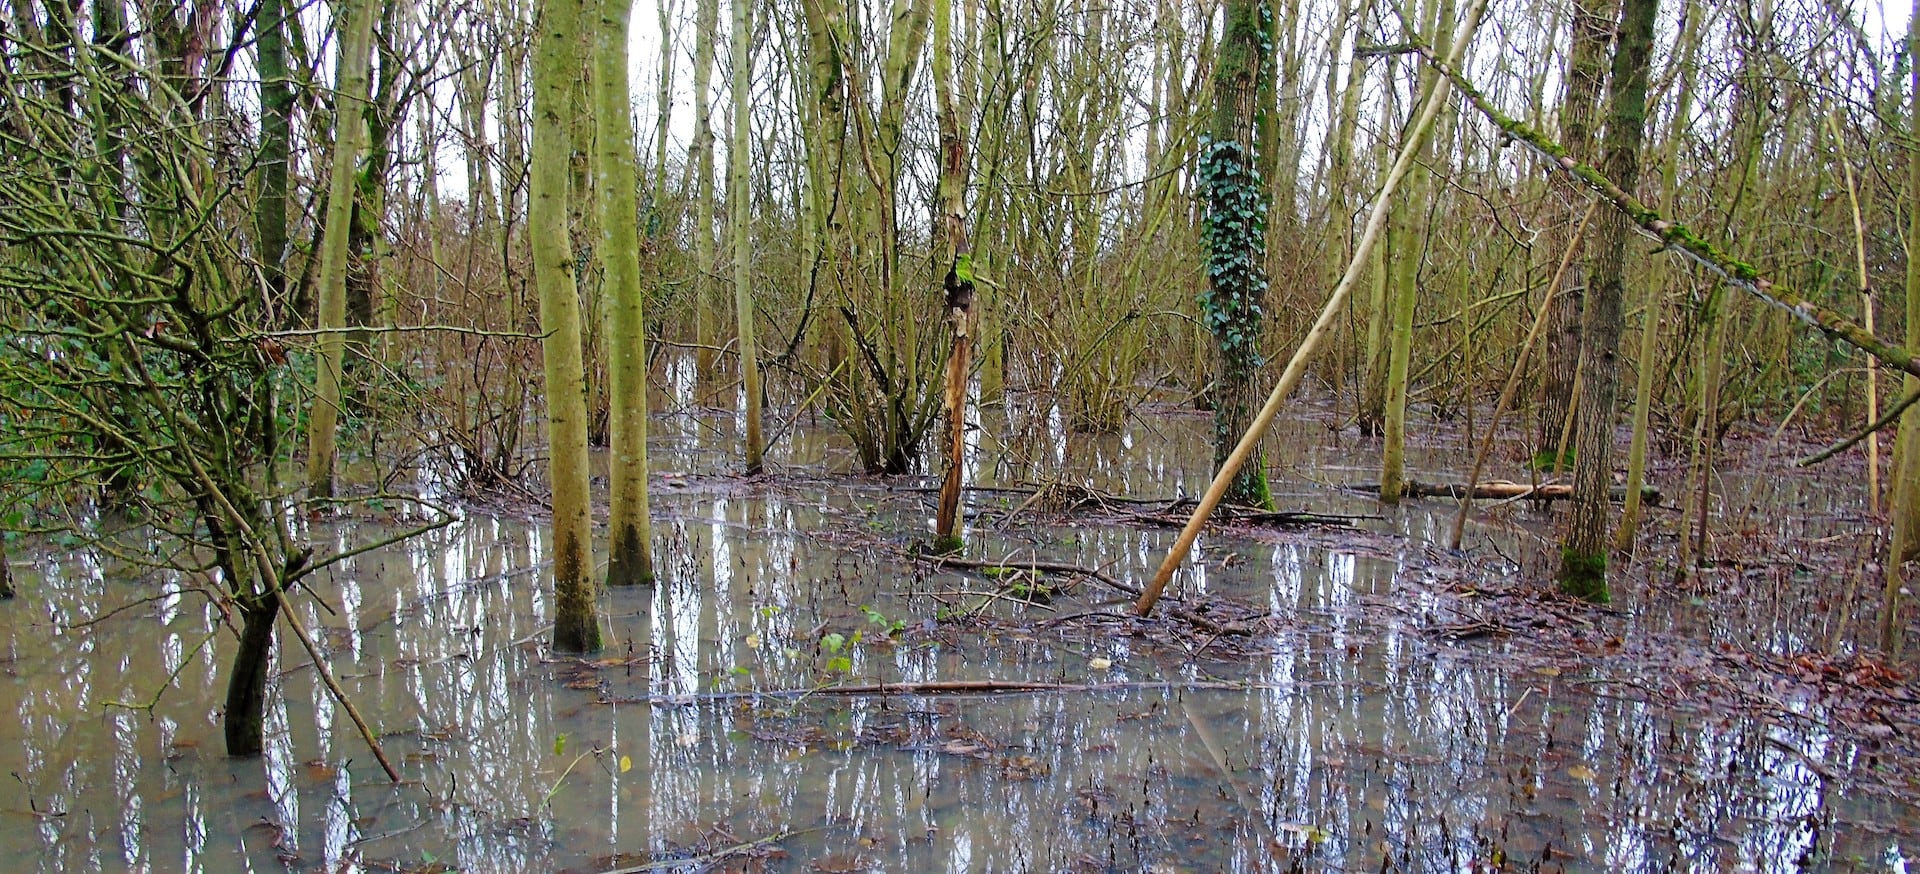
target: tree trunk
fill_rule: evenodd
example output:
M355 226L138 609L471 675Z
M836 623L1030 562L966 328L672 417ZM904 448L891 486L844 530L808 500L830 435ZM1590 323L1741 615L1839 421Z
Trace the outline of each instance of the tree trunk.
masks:
M1894 485L1892 490L1889 552L1885 564L1886 575L1879 632L1881 650L1897 660L1903 648L1905 621L1902 615L1905 566L1920 548L1920 406L1909 407L1901 419L1894 450ZM1906 349L1920 349L1920 209L1910 208L1907 235L1907 266L1905 296ZM1920 146L1910 139L1907 157L1909 161L1907 187L1909 205L1920 202ZM1910 64L1909 134L1920 133L1920 64ZM1920 0L1915 0L1910 21L1909 54L1920 49ZM1903 392L1909 395L1920 391L1920 378L1908 374L1903 381Z
M1612 446L1617 390L1619 338L1621 330L1625 253L1634 224L1626 214L1610 210L1602 218L1593 269L1593 284L1582 308L1581 382L1583 389L1577 412L1575 488L1569 531L1563 543L1559 582L1566 593L1604 604L1610 598L1606 578L1607 553L1610 543L1608 520ZM1620 32L1612 66L1604 162L1607 175L1627 191L1638 184L1640 146L1644 137L1651 49L1659 0L1625 0Z
M264 732L263 725L269 665L273 648L279 601L270 594L239 598L242 627L239 645L235 653L229 678L223 721L223 726L228 755L236 757L260 756L264 749Z
M310 498L325 500L333 498L337 429L342 401L342 368L345 344L346 286L351 218L355 187L355 164L365 137L364 111L374 10L365 0L341 0L336 21L342 40L338 64L338 89L334 110L335 135L319 278L318 361L315 398L309 420L307 475Z
M1633 411L1633 423L1626 484L1627 498L1614 544L1616 550L1631 551L1643 513L1640 491L1645 482L1658 340L1666 296L1666 284L1670 269L1667 259L1657 258L1649 265L1641 321L1640 351L1636 360L1638 370ZM1701 28L1699 24L1700 10L1698 0L1686 0L1683 13L1685 20L1677 45L1679 76L1672 118L1688 118L1693 98L1693 79L1690 74L1698 54ZM1663 213L1672 215L1678 176L1678 150L1681 139L1677 131L1670 133L1661 158Z
M1404 487L1406 414L1409 394L1414 315L1422 264L1425 256L1425 215L1430 197L1428 164L1440 158L1442 137L1437 132L1426 139L1424 149L1427 161L1413 165L1404 181L1406 209L1397 212L1390 226L1393 329L1389 355L1379 496L1382 503L1393 504L1400 500ZM1453 0L1440 0L1428 26L1438 52L1446 55L1455 11ZM1424 106L1441 79L1437 73L1423 70L1420 76L1423 96L1415 106Z
M966 120L954 95L951 0L935 0L933 19L933 68L941 157L937 238L942 257L948 264L944 285L947 318L954 334L947 365L943 408L949 428L944 450L946 467L936 517L935 552L958 553L963 545L958 529L959 501L964 484L967 384L971 368L974 285L965 211L965 191L970 170L966 141Z
M1573 394L1582 345L1583 299L1588 283L1586 259L1576 254L1550 310L1540 406L1537 412L1534 450L1547 456L1547 467L1558 467L1564 447L1559 444ZM1561 142L1571 156L1584 163L1592 163L1595 130L1608 53L1620 0L1576 0L1571 19L1572 39L1564 97L1561 110ZM1550 255L1557 260L1568 246L1577 244L1573 233L1584 211L1584 193L1569 179L1555 175L1552 185L1565 204L1551 240Z
M732 127L729 145L729 183L730 231L733 249L734 295L745 423L744 468L748 475L758 475L763 467L762 404L751 274L749 159L752 139L750 108L752 97L750 89L751 58L749 44L749 0L733 0L731 37L732 73Z
M261 79L260 192L254 210L259 262L265 286L264 294L271 307L280 309L282 325L296 324L297 316L288 308L285 262L288 250L287 186L289 174L290 122L295 95L289 79L286 39L288 9L285 0L263 0L259 13L258 63ZM117 7L118 3L99 3L102 8Z
M608 348L610 534L607 582L609 586L648 584L655 579L651 551L647 446L648 420L644 301L640 268L635 143L630 107L628 48L632 0L596 0L597 20L593 43L596 201L601 229L601 255L605 269Z
M1203 301L1203 315L1213 335L1218 376L1214 396L1214 470L1219 472L1250 425L1260 395L1254 382L1262 361L1259 345L1263 302L1268 285L1264 269L1268 194L1257 168L1257 100L1270 46L1271 12L1262 0L1227 0L1215 76L1215 100L1210 141L1203 148L1199 177L1207 202L1204 230L1209 286ZM1264 450L1256 449L1235 478L1224 499L1244 505L1270 509L1271 497L1265 476Z
M556 607L553 646L566 652L596 652L601 645L592 576L586 392L581 340L581 317L569 231L568 194L573 125L572 88L581 75L578 26L582 11L580 0L543 0L534 63L534 101L529 224L543 338L541 342L546 392L553 516L552 552Z
M715 350L718 345L712 274L716 267L714 231L714 135L712 130L710 93L712 72L715 62L715 32L718 26L718 0L696 0L697 8L693 79L694 105L694 136L691 148L690 162L693 166L695 192L693 302L696 373L699 386L696 393L703 399L714 378L716 363Z

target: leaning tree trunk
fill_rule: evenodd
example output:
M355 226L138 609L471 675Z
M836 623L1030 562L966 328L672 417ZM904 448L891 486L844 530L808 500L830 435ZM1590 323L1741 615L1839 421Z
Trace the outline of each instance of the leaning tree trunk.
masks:
M1603 215L1593 269L1593 284L1582 309L1581 381L1583 388L1577 412L1575 484L1571 524L1563 544L1559 581L1564 592L1602 604L1610 599L1606 578L1607 552L1611 541L1608 521L1612 447L1619 365L1618 350L1622 322L1623 272L1627 242L1634 229L1632 220L1622 212L1610 211ZM1644 137L1650 57L1659 0L1626 0L1611 75L1604 162L1606 175L1626 191L1638 184L1640 147Z
M609 454L610 550L606 582L611 586L646 584L655 579L651 553L647 446L647 362L637 215L637 187L634 134L630 111L628 43L631 15L631 0L598 0L593 52L596 199L601 229L601 254L605 272L607 333L609 337L608 379L610 399Z
M1207 202L1203 238L1206 247L1209 287L1203 298L1203 315L1213 335L1218 378L1214 395L1214 471L1221 470L1241 437L1248 430L1260 395L1253 384L1261 363L1259 339L1267 280L1264 270L1268 196L1258 170L1256 141L1257 100L1270 46L1271 12L1262 0L1227 0L1215 77L1215 103L1210 141L1203 147L1198 178ZM1245 506L1268 507L1272 501L1265 474L1264 451L1257 448L1236 476L1224 499Z
M592 577L586 389L581 342L581 321L568 216L569 154L572 147L572 85L580 78L579 35L581 0L543 0L535 55L533 137L530 181L529 226L539 303L549 439L553 519L552 555L556 603L554 649L569 652L596 652L601 645Z
M315 398L309 420L307 475L310 497L323 500L333 498L337 429L342 400L342 369L345 344L346 290L349 232L355 188L355 164L365 136L364 111L368 91L367 83L374 8L368 3L343 0L336 15L337 25L344 25L338 68L339 85L334 110L335 134L319 280L319 350Z

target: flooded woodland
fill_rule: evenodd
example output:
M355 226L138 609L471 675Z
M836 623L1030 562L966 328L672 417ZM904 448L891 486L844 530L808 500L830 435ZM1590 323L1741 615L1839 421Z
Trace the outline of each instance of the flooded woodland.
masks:
M217 604L95 554L39 547L16 557L20 599L5 606L6 703L22 714L3 749L16 800L0 838L23 870L606 871L1902 870L1920 838L1913 686L1866 659L1832 655L1871 630L1872 597L1843 603L1832 586L1869 559L1859 488L1836 474L1767 475L1784 448L1741 436L1716 494L1721 559L1686 586L1670 579L1672 510L1655 510L1651 540L1610 609L1595 610L1541 588L1554 511L1517 501L1476 514L1468 551L1438 546L1456 503L1430 498L1388 508L1347 488L1373 474L1368 442L1339 434L1327 408L1312 408L1281 427L1275 498L1299 518L1225 523L1208 532L1153 620L1119 608L1172 541L1178 494L1198 492L1207 476L1206 416L1153 406L1117 436L1068 435L1045 404L987 412L1022 443L982 439L969 459L982 485L967 499L967 568L913 556L927 536L935 490L924 479L850 476L848 452L806 425L773 449L767 477L724 475L736 422L697 410L656 420L652 449L659 584L604 595L605 650L591 658L554 653L547 645L554 606L540 575L551 561L538 503L515 498L468 508L453 525L329 568L299 610L404 778L387 780L296 649L275 656L263 757L227 759L215 716L227 648ZM397 523L388 513L303 523L318 540L368 542ZM1419 447L1414 470L1439 474L1453 461L1442 446Z
M1783 0L797 0L15 0L0 9L0 701L0 861L6 871L275 872L1910 872L1920 860L1920 669L1913 654L1920 509L1920 4Z

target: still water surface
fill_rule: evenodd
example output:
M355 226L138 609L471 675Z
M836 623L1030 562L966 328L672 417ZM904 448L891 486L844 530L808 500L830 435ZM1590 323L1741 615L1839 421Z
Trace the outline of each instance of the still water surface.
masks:
M764 841L722 867L783 871L1432 871L1477 870L1666 871L1906 870L1920 826L1909 804L1847 789L1846 776L1871 754L1799 722L1664 711L1576 675L1531 670L1417 633L1419 555L1446 525L1446 503L1419 504L1372 523L1369 535L1209 536L1174 590L1191 602L1230 598L1273 612L1275 633L1241 644L1128 633L1124 622L1034 624L1111 605L1109 593L1084 586L1037 607L994 601L969 620L994 580L916 568L889 549L925 532L928 496L873 481L806 477L839 461L809 438L786 445L787 480L759 486L698 476L725 464L713 428L661 431L655 497L661 585L603 597L610 648L591 662L548 653L543 534L536 525L482 516L334 567L299 609L407 781L391 786L295 645L279 651L264 758L237 762L222 756L218 712L232 640L207 597L87 554L48 553L16 567L23 598L0 607L1 705L21 715L0 725L0 764L14 784L0 822L4 868L25 871L611 871ZM984 452L978 475L1011 483L1055 463L1092 485L1146 497L1199 488L1205 462L1201 423L1169 419L1125 438ZM977 524L968 554L1082 563L1135 582L1151 573L1172 532L1126 525ZM1068 688L1025 694L847 696L818 691L831 683L1039 680ZM1339 480L1366 460L1301 425L1296 479ZM1281 500L1320 512L1379 513L1374 504L1305 484ZM315 529L345 546L379 536L378 525ZM1400 598L1399 614L1360 608Z

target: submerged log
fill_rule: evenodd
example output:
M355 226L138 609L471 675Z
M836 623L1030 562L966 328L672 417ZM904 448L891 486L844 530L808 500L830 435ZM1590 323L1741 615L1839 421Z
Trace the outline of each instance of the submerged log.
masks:
M1478 500L1501 500L1522 499L1548 501L1569 499L1572 494L1572 485L1559 483L1537 485L1504 481L1490 481L1473 484L1470 489L1467 484L1443 484L1408 481L1405 488L1405 495L1417 497L1440 497L1456 499L1466 496ZM1653 486L1642 486L1642 501L1649 506L1660 506L1661 492ZM1378 486L1373 484L1352 484L1348 489L1377 496ZM1616 486L1610 490L1610 499L1615 502L1624 502L1625 488Z

